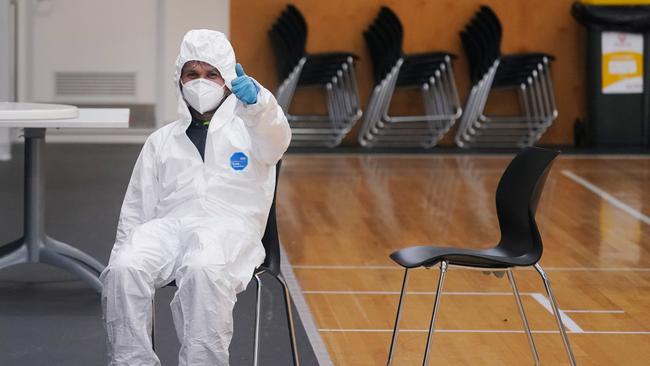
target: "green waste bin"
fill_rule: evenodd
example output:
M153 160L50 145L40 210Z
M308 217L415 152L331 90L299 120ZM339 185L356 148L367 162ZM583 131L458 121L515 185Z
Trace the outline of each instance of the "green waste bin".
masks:
M636 5L629 1L627 5L620 5L621 1L615 1L616 5L602 5L603 1L573 3L572 16L587 28L586 87L587 116L586 131L587 142L593 146L609 146L650 147L650 59L646 51L650 45L650 5Z

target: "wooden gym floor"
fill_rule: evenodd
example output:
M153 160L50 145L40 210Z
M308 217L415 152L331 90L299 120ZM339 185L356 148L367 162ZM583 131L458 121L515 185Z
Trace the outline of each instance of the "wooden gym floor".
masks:
M499 177L512 156L500 155L289 155L285 157L279 192L279 224L282 242L320 334L335 365L385 365L403 273L388 257L393 250L415 244L433 244L466 247L490 247L499 240L493 197ZM545 246L541 264L550 276L579 365L649 365L650 355L650 160L649 156L561 156L554 165L538 209L537 219ZM452 267L448 272L433 340L431 365L516 365L532 363L529 348L507 279ZM395 365L416 365L421 363L438 271L438 267L412 271L395 361ZM521 269L514 272L543 364L559 365L568 363L541 281L533 269Z

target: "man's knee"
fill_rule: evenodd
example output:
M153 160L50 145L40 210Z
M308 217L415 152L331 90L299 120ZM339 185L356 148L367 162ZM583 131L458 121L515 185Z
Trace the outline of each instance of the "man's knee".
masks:
M100 276L100 279L105 287L110 282L141 282L143 281L148 283L153 281L151 273L146 269L144 263L146 261L142 258L126 251L122 251L110 262Z
M181 265L184 274L194 276L204 276L208 277L221 275L222 272L225 272L225 264L220 264L216 263L210 258L204 255L193 255L183 261L185 262Z
M212 286L227 287L232 287L232 278L227 268L226 264L217 263L209 257L202 255L196 255L189 258L187 258L179 269L177 275L181 280L181 282L186 282L186 280L190 280L195 283L208 283Z

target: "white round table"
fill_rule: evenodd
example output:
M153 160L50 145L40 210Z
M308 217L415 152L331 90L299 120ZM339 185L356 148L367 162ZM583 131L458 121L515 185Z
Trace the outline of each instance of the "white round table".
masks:
M0 269L20 263L46 263L72 272L101 294L102 285L98 278L105 266L89 255L67 244L52 238L45 233L44 202L44 176L41 163L44 146L46 128L111 128L128 127L129 109L79 109L75 106L33 103L16 103L0 102L0 127L24 128L25 146L24 192L24 232L23 237L0 247Z
M29 120L42 120L65 119L77 118L79 112L77 106L53 104L31 103L0 102L0 120L6 121Z

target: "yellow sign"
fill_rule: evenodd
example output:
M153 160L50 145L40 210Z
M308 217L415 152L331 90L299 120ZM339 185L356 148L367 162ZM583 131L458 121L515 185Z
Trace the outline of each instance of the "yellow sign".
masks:
M634 94L643 92L643 35L641 34L618 32L602 32L602 94Z

